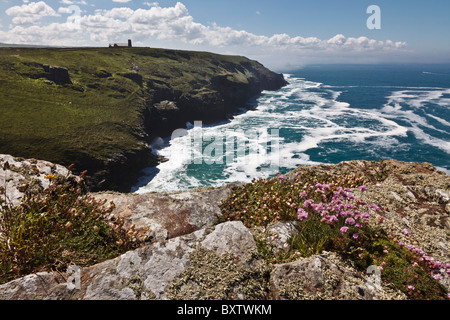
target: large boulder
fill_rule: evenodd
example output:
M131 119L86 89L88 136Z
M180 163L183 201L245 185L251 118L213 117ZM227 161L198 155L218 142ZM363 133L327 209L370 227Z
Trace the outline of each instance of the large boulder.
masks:
M67 68L57 66L53 66L45 65L43 67L45 72L49 73L48 74L47 78L52 81L53 81L58 84L72 84L69 73Z
M232 185L219 188L214 188L200 189L178 193L120 194L122 193L97 193L93 196L98 200L106 200L108 204L111 200L116 206L110 215L116 219L123 218L126 226L134 226L140 238L147 242L163 241L172 238L187 234L205 228L210 227L217 221L217 217L221 214L220 203L227 198L231 193Z

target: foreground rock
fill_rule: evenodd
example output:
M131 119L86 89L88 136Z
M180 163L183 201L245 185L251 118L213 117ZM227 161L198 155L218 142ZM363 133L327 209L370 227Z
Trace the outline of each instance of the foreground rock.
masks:
M73 276L50 273L38 273L0 286L0 300L73 299L96 300L183 299L230 299L234 300L267 299L403 299L402 294L385 287L375 291L368 284L368 277L342 262L336 254L327 253L292 263L275 266L271 273L271 267L259 258L255 241L252 232L240 222L229 222L219 225L211 230L205 229L129 252L115 259L81 270L78 290ZM71 290L70 285L76 287Z
M221 188L210 188L185 192L169 194L154 193L144 194L96 193L95 198L99 200L107 200L108 203L112 201L116 207L111 214L115 219L123 218L126 226L131 227L133 224L141 240L148 242L162 241L179 236L188 234L206 227L211 227L216 221L221 212L219 206L221 202L227 198L231 194L232 185Z
M124 219L126 226L135 228L146 243L143 247L116 258L81 270L79 276L79 288L70 289L70 284L76 284L74 274L38 273L10 282L0 286L0 300L45 299L90 300L101 299L126 300L149 299L295 299L327 299L331 300L354 299L379 299L398 300L406 298L404 294L396 290L388 283L382 282L380 287L374 288L370 281L370 274L357 270L350 261L344 259L336 253L328 252L306 258L299 257L296 261L280 264L274 264L262 259L256 240L265 239L266 245L275 252L285 250L285 243L295 231L292 222L280 222L265 228L248 229L240 222L229 222L217 225L217 217L221 215L220 203L229 196L233 185L220 188L212 188L175 193L126 194L114 193L95 193L95 197L116 204L111 216ZM450 263L450 177L429 164L407 163L391 160L382 165L364 161L351 161L338 164L300 167L286 175L288 179L300 175L303 170L313 170L317 173L328 173L339 179L346 177L367 185L368 190L361 194L357 188L353 190L355 195L380 206L386 219L382 226L394 240L420 247L428 255L444 263ZM26 160L3 156L0 165L0 172L5 177L16 177L8 181L8 189L20 192L18 188L27 175L22 167L35 172L31 177L39 177L46 184L43 175L55 172L65 173L64 168L33 160ZM439 281L450 289L450 284L446 276ZM6 160L10 168L5 167Z

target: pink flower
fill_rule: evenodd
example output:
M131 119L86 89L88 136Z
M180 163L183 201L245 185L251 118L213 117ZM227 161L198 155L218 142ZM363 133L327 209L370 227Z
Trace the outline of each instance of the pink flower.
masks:
M347 232L349 228L345 226L340 229L340 230L342 234L346 233Z
M415 287L410 285L409 285L406 287L410 290L415 290Z
M307 220L308 218L308 213L304 210L300 208L299 210L298 208L298 219L301 220Z
M355 240L359 238L359 235L355 233L354 235L353 233L353 239L355 239Z
M367 191L367 187L365 186L360 186L359 189L362 194L364 192Z
M307 192L303 191L304 192L301 192L299 196L302 198L306 198L307 196Z
M439 274L437 274L433 276L435 280L436 279L437 280L441 280L441 275Z
M406 230L404 230L401 232L405 235L408 235L410 232L409 231L405 229Z
M349 225L353 225L355 224L355 220L352 218L347 218L345 221L345 223Z

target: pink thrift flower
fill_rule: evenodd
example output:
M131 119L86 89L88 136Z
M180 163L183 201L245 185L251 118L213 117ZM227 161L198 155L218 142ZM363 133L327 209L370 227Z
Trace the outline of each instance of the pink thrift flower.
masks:
M304 220L308 219L308 214L305 210L301 209L298 209L298 219L300 220Z
M355 239L355 240L359 238L359 235L355 233L354 235L353 233L353 239Z
M367 187L365 186L360 186L359 189L362 194L364 192L367 191Z
M299 196L302 198L306 198L307 196L307 192L303 191L304 192L301 192Z
M408 235L410 232L409 231L405 229L406 230L404 230L401 232L405 235Z
M340 229L340 230L342 234L346 233L347 232L349 228L345 226Z
M415 287L410 285L409 285L406 287L410 290L415 290Z
M353 225L355 224L355 220L352 218L347 218L345 221L345 223L349 225Z
M437 280L441 280L441 275L439 274L437 274L433 276L435 280L436 279Z

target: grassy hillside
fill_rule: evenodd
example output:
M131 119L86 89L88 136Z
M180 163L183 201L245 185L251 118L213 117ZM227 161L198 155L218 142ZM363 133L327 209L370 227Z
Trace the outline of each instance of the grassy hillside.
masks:
M67 165L74 162L83 166L92 159L105 161L125 152L142 149L151 128L145 127L145 117L151 115L151 108L154 103L167 99L190 100L217 95L217 88L211 85L211 80L220 76L236 86L248 86L250 80L264 75L271 76L271 72L258 63L239 56L224 56L203 52L192 52L145 48L133 48L119 49L97 48L58 49L52 48L0 48L0 152L28 158L33 157ZM71 83L56 83L52 81L49 72L44 70L44 65L67 68Z

